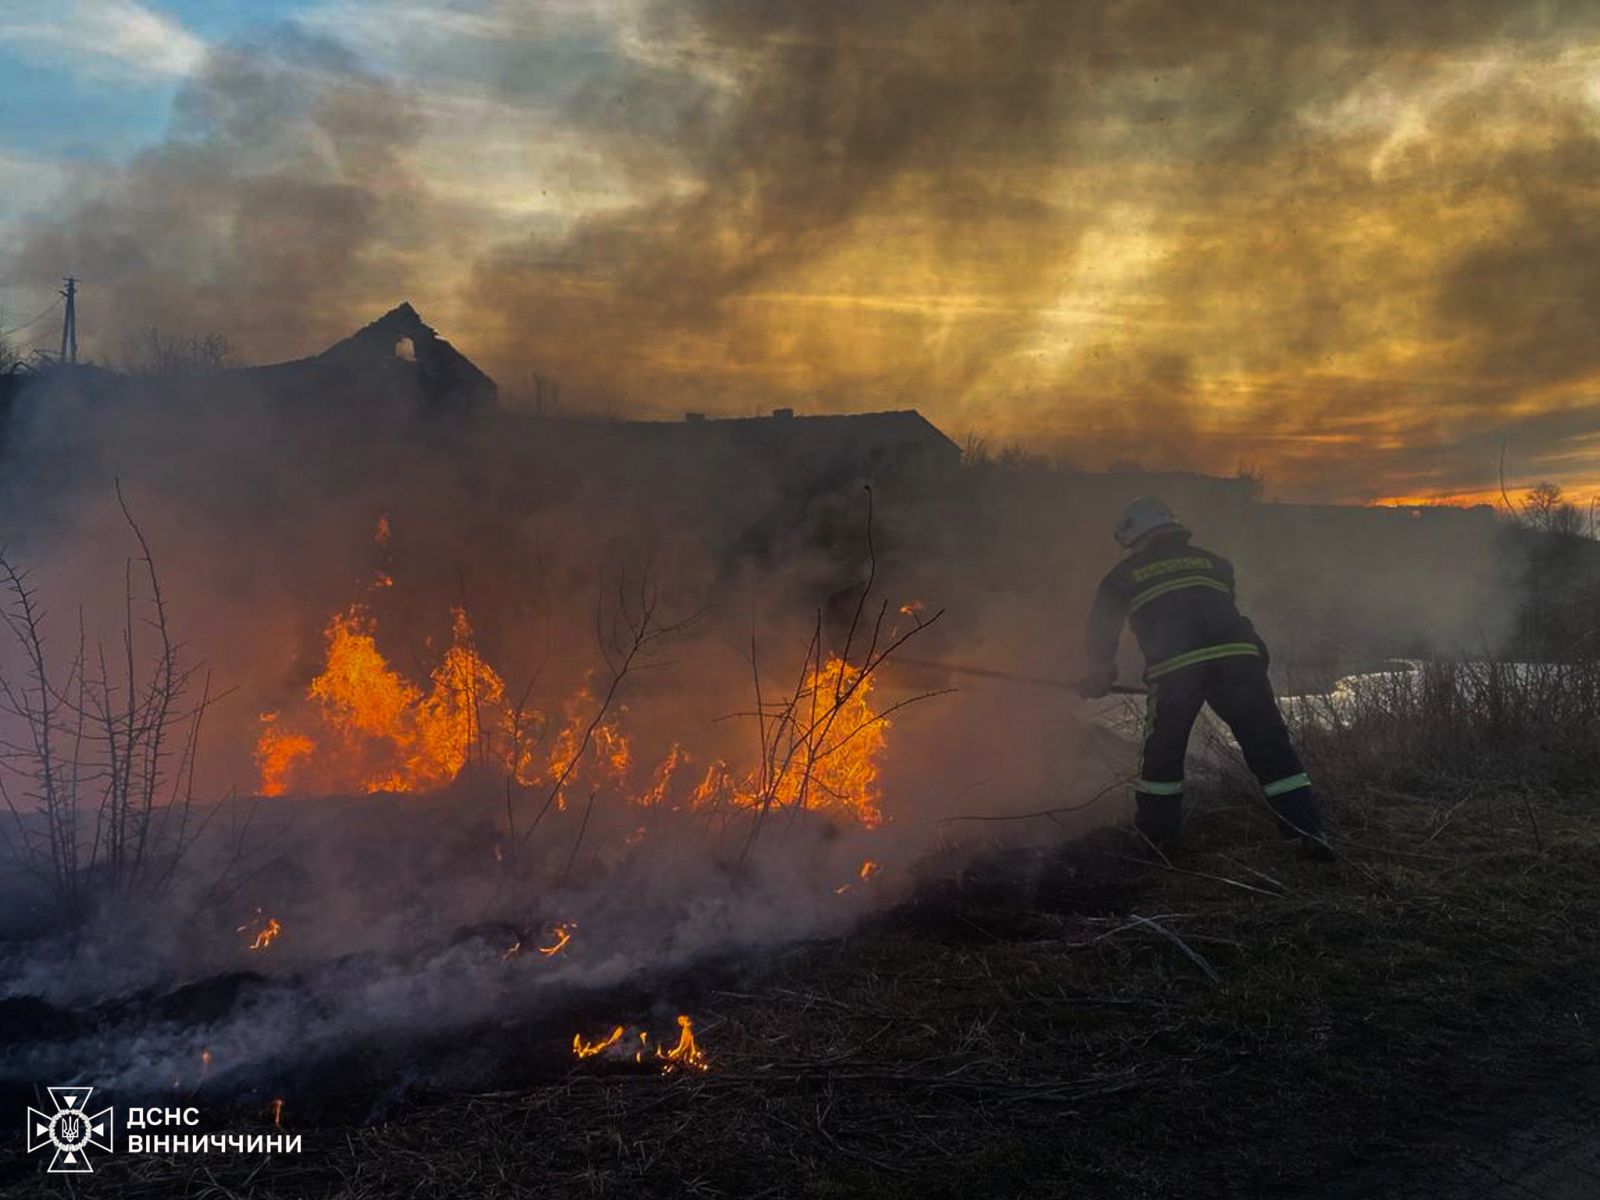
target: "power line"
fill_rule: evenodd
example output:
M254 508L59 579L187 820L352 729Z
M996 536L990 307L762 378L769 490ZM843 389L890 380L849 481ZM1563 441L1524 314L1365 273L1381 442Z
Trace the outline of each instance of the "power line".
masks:
M22 324L13 328L0 330L0 336L9 336L26 330L52 312L62 303L63 297L59 297L43 310Z

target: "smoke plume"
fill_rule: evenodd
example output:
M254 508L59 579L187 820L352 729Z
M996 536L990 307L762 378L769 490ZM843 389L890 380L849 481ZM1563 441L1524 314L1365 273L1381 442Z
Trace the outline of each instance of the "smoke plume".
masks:
M786 402L811 411L919 407L944 427L1056 448L1091 466L1120 459L1228 471L1244 462L1265 471L1274 492L1299 498L1490 494L1504 446L1516 480L1545 473L1579 486L1570 454L1597 433L1584 396L1595 365L1591 287L1596 141L1592 6L1570 2L1519 8L1462 0L1403 10L1366 0L1309 4L1029 3L702 3L620 6L580 17L492 4L449 19L425 7L386 23L329 20L214 49L178 98L170 136L26 227L12 269L44 285L69 269L91 278L83 312L102 356L148 325L223 331L255 360L309 352L406 294L518 394L534 374L559 382L562 403L586 412L753 411ZM470 164L482 187L452 184Z

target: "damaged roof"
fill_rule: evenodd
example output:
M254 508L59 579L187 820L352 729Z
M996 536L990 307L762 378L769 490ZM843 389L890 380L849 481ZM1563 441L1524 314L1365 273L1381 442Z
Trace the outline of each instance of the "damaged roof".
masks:
M279 383L302 376L310 386L332 377L366 376L375 379L404 380L419 389L423 402L429 406L468 409L494 404L498 389L493 380L424 321L409 302L403 302L374 321L320 353L306 358L246 369L259 378Z

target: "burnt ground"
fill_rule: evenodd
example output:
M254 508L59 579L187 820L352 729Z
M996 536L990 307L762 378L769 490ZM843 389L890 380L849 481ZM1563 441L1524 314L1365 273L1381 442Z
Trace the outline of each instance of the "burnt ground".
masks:
M70 1190L81 1196L924 1196L1551 1198L1600 1195L1600 870L1600 812L1593 797L1473 799L1374 793L1344 797L1339 821L1345 859L1330 869L1297 860L1249 806L1214 796L1193 822L1189 844L1165 863L1111 830L1044 853L996 855L958 874L933 867L915 898L843 940L796 948L763 964L706 969L690 1005L711 1070L674 1076L570 1060L554 1024L482 1031L465 1056L501 1039L525 1067L484 1086L416 1088L357 1118L291 1101L283 1123L305 1139L302 1155L111 1156ZM67 1180L46 1177L8 1140L0 1164L3 1196L64 1194ZM260 1109L237 1108L232 1127L258 1132L271 1128Z

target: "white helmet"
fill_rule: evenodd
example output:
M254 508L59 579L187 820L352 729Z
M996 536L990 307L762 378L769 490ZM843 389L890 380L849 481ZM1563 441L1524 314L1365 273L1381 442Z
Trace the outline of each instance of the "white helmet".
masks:
M1173 513L1160 499L1152 496L1144 496L1129 502L1124 508L1114 528L1114 538L1122 548L1128 549L1147 534L1162 528L1182 528Z

